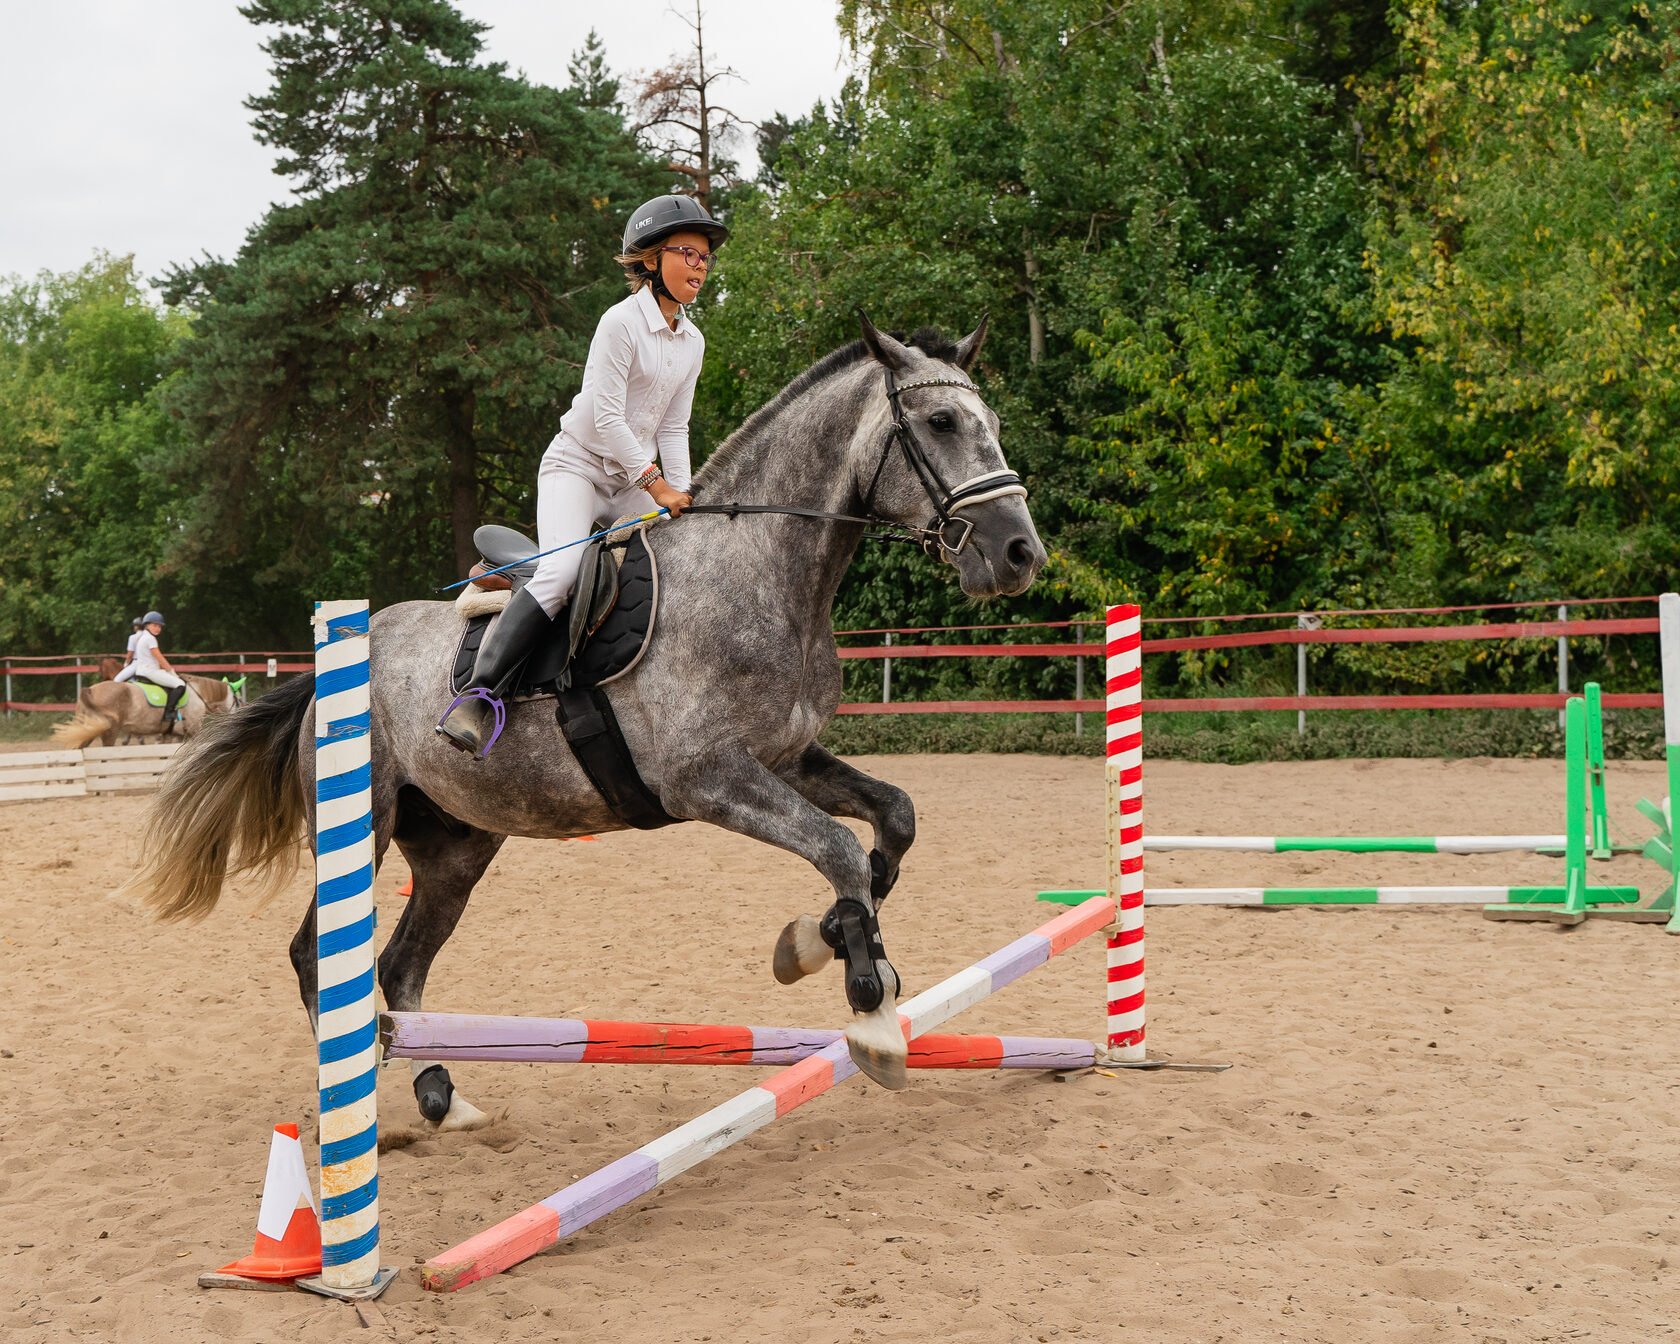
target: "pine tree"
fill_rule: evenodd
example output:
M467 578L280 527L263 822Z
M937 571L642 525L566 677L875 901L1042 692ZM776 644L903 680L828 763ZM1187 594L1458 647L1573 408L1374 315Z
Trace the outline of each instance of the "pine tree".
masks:
M581 103L587 107L617 110L620 81L612 75L606 64L604 45L593 27L587 36L584 46L573 53L567 69L571 89L576 92Z
M371 583L376 599L414 594L426 580L462 573L473 558L472 533L483 518L529 517L536 461L576 387L597 315L618 296L615 254L624 212L665 184L611 109L589 105L579 92L532 85L481 59L483 28L440 0L253 0L241 12L271 29L272 88L250 101L259 140L279 150L278 172L295 180L296 201L269 209L232 262L209 259L168 275L166 294L199 314L172 405L200 446L198 506L180 545L180 564L237 563L274 602L273 622L286 620L300 584ZM320 554L321 537L335 537L332 555Z

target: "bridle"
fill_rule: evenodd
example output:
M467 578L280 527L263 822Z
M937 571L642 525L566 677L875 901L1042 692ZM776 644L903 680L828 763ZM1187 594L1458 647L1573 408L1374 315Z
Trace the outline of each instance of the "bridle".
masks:
M691 504L684 512L735 515L739 513L770 513L858 523L893 530L867 534L871 539L915 542L930 556L956 557L963 552L972 533L974 522L957 514L963 508L1008 496L1027 497L1027 490L1017 474L1007 468L975 476L952 487L947 485L906 419L899 399L904 392L930 387L950 386L980 393L977 386L964 377L931 377L899 385L890 370L885 370L886 388L893 423L862 498L862 516L833 513L790 506L754 504ZM928 526L916 527L879 516L872 509L882 471L896 443L934 510Z
M953 557L962 553L973 530L973 521L955 516L960 508L1011 495L1026 498L1027 491L1017 474L1007 468L973 477L952 488L947 486L905 417L899 398L903 392L934 386L951 386L980 393L978 388L966 378L936 377L899 385L890 369L885 371L886 389L894 423L863 498L863 512L873 518L872 507L879 478L895 442L901 447L905 460L921 484L935 512L930 525L919 530L923 535L922 548L931 555L934 540L945 555ZM953 542L949 534L954 528L958 529Z

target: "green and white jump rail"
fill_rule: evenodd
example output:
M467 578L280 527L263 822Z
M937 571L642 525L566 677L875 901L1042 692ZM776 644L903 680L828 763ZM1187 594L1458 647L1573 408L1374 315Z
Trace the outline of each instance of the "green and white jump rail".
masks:
M1163 906L1268 907L1377 905L1386 904L1418 905L1497 904L1520 905L1560 903L1566 899L1566 887L1459 886L1424 886L1420 887L1297 888L1232 887L1228 888L1145 888L1144 907ZM1641 896L1637 886L1589 887L1585 896L1589 905L1637 904ZM1040 891L1038 899L1062 905L1077 905L1101 892L1084 891Z
M1414 837L1402 836L1358 836L1336 837L1289 836L1145 836L1145 852L1186 851L1228 851L1270 853L1313 852L1381 853L1418 853L1463 855L1517 852L1562 852L1566 846L1565 834L1547 835L1455 836Z

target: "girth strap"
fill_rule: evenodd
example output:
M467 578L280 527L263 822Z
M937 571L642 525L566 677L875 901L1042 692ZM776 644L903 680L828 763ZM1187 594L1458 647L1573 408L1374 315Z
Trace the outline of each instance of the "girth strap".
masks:
M670 816L639 774L605 690L597 686L585 689L567 688L558 692L556 716L560 729L583 770L616 817L629 826L649 831L681 820Z

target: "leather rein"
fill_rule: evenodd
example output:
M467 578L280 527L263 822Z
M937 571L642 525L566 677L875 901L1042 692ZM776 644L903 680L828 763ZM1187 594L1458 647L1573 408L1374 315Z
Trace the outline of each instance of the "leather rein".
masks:
M948 386L979 392L977 386L964 377L933 377L899 385L890 369L885 371L886 390L892 414L892 429L882 449L862 500L862 515L841 514L793 506L762 504L691 504L683 513L723 514L732 517L744 513L777 514L882 527L891 531L866 533L868 539L913 542L931 556L937 551L950 558L961 554L974 528L973 521L957 516L959 509L1005 496L1027 497L1027 490L1017 474L1007 469L987 473L965 480L953 488L947 485L906 419L899 399L903 392L929 387ZM928 526L918 527L881 517L871 511L882 471L896 442L934 510Z

